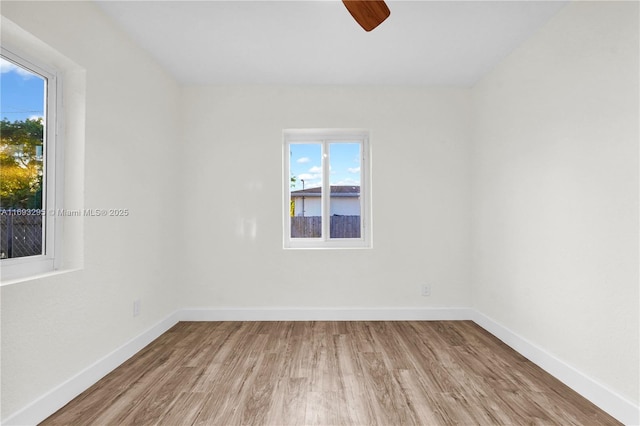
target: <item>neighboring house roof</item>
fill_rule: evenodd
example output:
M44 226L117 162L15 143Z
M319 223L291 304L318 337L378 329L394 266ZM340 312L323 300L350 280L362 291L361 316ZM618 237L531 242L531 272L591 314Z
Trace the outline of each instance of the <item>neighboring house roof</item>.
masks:
M331 197L358 197L360 194L360 186L338 185L331 186ZM315 187L302 190L292 191L291 194L292 197L307 196L313 197L314 196L321 196L321 187Z

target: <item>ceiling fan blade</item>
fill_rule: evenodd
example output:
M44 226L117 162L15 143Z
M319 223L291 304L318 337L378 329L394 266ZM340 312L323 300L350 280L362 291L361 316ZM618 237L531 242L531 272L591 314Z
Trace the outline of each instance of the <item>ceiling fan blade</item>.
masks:
M353 17L360 25L364 30L368 32L372 30L382 23L386 18L390 16L390 11L384 1L380 0L343 0L343 3Z

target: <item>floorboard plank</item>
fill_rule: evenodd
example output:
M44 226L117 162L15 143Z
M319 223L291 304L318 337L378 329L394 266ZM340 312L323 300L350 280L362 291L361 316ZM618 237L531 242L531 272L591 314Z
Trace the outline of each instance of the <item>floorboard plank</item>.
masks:
M503 425L511 424L554 425L620 425L617 421L471 321L326 322L320 321L294 322L181 322L42 423L46 425L274 425L454 425L458 424Z

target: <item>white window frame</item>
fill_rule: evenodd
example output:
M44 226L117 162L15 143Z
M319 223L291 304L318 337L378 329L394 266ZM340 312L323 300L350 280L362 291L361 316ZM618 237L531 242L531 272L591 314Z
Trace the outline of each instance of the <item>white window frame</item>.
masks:
M371 170L369 132L361 129L285 129L283 133L283 234L285 249L323 249L332 248L337 249L372 248L372 224L370 178L370 168ZM291 238L290 193L290 145L299 143L322 144L322 186L323 190L322 203L322 238ZM330 201L329 144L338 142L359 142L361 148L360 197L361 238L330 238Z
M3 45L0 49L0 55L5 59L46 79L45 122L43 138L44 149L43 174L43 209L45 214L43 220L44 254L17 258L0 259L2 270L2 281L40 275L58 269L59 263L60 240L56 238L60 233L61 220L57 218L55 212L61 209L62 189L61 185L62 161L61 150L57 148L61 107L60 103L61 81L58 71L51 65L34 59L14 48L8 48Z

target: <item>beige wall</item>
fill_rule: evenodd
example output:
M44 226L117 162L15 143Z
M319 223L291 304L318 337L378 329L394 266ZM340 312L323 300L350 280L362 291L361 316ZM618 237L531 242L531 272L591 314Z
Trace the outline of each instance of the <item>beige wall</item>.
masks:
M183 307L365 307L466 306L470 305L468 281L469 259L469 93L463 89L294 87L192 87L183 92L185 146L192 154L185 169L190 220L185 223L186 275ZM353 250L283 250L282 217L284 211L282 173L282 130L289 128L369 128L372 160L373 248ZM420 297L421 283L432 283L432 297Z
M638 2L575 2L565 7L542 31L525 43L474 88L473 167L473 238L472 287L474 308L636 404L639 398L639 369L638 182L638 111Z
M170 209L178 196L180 173L174 173L175 159L180 155L177 123L179 88L146 54L115 28L91 2L2 2L2 14L86 70L86 115L84 207L88 209L129 208L131 215L126 218L86 217L84 225L84 270L1 287L2 413L3 419L52 389L178 309L173 295L177 269L167 259L176 246L169 243L176 240L175 217ZM142 299L142 314L135 318L131 315L135 298Z

